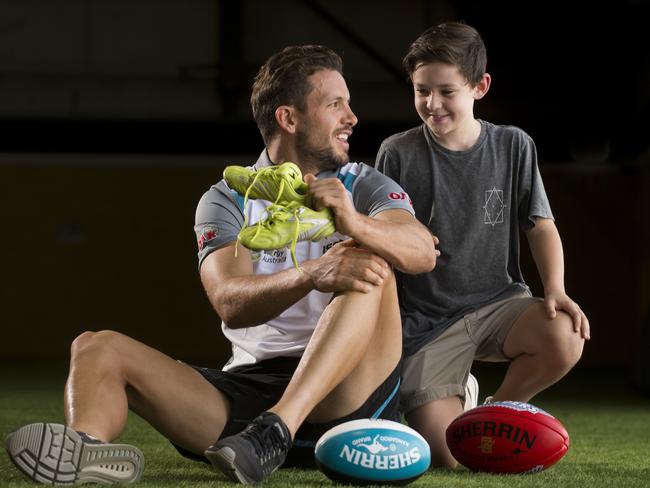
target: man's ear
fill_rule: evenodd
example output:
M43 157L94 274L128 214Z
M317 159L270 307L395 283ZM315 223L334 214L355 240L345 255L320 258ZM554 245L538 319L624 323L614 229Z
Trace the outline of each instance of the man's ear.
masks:
M275 112L275 117L280 129L293 135L296 131L296 127L297 121L295 108L292 106L282 105L277 108Z
M491 84L491 77L488 73L484 73L482 78L477 84L474 88L474 98L477 100L483 98L488 91Z

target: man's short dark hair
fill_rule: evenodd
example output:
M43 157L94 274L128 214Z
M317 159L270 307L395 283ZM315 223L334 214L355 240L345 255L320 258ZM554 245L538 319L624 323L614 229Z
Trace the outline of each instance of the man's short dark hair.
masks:
M336 71L342 74L343 64L340 56L328 47L317 45L304 45L302 46L290 46L271 56L260 69L254 81L250 102L255 120L266 145L268 145L278 130L275 114L276 109L282 105L291 105L303 112L306 106L306 98L313 88L307 78L318 71L323 69Z
M472 27L463 23L453 22L446 22L428 29L415 40L403 60L403 65L411 79L414 72L420 65L439 62L455 65L473 87L480 82L486 70L487 60L486 48L480 34Z

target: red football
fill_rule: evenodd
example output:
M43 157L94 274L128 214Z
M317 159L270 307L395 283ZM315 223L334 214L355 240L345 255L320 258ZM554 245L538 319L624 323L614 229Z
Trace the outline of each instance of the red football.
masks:
M519 402L496 402L474 408L457 417L448 427L446 433L446 441L452 454L458 462L472 470L499 473L512 473L539 472L553 465L565 455L569 446L569 435L561 423L550 414L531 404Z

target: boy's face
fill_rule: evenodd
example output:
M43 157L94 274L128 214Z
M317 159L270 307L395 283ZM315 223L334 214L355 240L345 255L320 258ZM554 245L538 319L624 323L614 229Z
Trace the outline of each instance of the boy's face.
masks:
M298 112L298 123L296 131L296 149L301 159L316 166L321 170L328 169L333 169L345 164L349 161L349 147L348 138L352 133L352 127L357 124L357 119L350 107L349 101L350 97L345 81L339 72L331 70L321 70L308 77L313 88L307 97L305 112Z
M489 86L489 75L484 75L484 79L473 88L455 65L439 62L433 62L419 65L412 75L415 107L419 115L437 138L443 141L449 141L471 130L474 119L473 110L474 101L480 98L486 93ZM485 80L488 76L487 87Z

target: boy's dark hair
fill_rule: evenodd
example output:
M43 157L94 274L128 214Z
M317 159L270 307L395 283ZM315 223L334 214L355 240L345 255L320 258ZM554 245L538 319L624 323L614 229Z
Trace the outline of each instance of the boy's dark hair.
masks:
M435 62L441 62L457 66L460 72L468 81L472 87L479 83L486 71L487 57L485 45L479 33L472 27L463 23L453 22L446 22L430 28L420 35L412 44L407 54L403 60L403 65L410 78L420 65Z
M254 80L250 102L255 120L266 145L270 143L278 128L275 118L275 110L282 105L294 105L299 111L304 111L306 107L306 98L313 88L307 78L321 69L333 70L342 74L343 66L342 60L339 55L329 48L321 45L305 45L301 46L290 46L271 56L260 69Z

